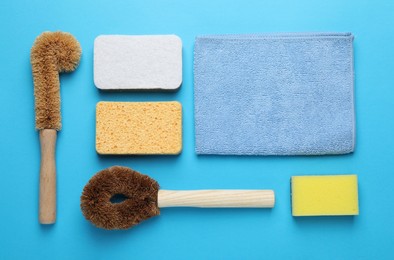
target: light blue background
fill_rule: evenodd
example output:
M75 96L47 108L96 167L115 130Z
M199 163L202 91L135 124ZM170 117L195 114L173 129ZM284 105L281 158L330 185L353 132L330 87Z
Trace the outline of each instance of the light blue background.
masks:
M393 173L394 121L393 103L394 95L393 82L394 2L390 0L328 0L215 1L211 0L143 1L25 1L1 0L0 5L0 117L0 157L1 167L0 192L0 259L137 259L141 258L184 259L335 259L393 259L394 210ZM324 31L353 32L355 50L357 143L355 154L342 156L304 157L238 157L196 156L194 151L193 96L193 44L195 36L201 34L271 32L303 32ZM161 216L149 220L128 231L108 231L97 229L84 219L80 211L79 200L82 189L95 172L113 165L124 165L150 175L166 189L241 188L271 188L276 191L277 203L273 210L249 209L164 209ZM30 49L36 36L46 30L59 30L71 32L81 42L83 54L80 66L76 72L61 77L61 88L63 128L58 137L57 150L58 185L58 222L53 226L40 226L37 218L39 151L38 135L34 128L34 106L32 77L29 59ZM183 86L176 93L101 93L93 85L93 40L99 34L172 34L178 34L183 39ZM177 100L183 103L183 151L180 156L118 157L100 157L95 152L95 104L100 100L113 101L136 101ZM356 217L325 217L293 219L291 215L289 185L290 176L298 174L327 174L356 173L359 177L360 215Z

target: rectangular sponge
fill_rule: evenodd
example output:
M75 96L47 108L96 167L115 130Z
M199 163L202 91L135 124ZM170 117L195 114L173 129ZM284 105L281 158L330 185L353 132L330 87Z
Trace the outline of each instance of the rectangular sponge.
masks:
M294 176L291 178L292 200L292 216L307 216L352 215L359 215L358 198L358 194L357 175L327 175L325 176Z
M99 154L110 154L115 155L138 154L142 155L153 154L180 154L182 147L182 108L180 102L99 102L96 107L96 149Z
M178 36L174 35L100 35L95 39L94 46L94 82L98 89L105 90L166 90L170 91L177 90L180 86L182 82L182 41Z

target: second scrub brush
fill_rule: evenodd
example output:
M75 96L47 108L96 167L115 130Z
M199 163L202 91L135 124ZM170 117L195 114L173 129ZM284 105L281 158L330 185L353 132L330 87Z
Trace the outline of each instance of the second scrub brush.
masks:
M39 206L39 220L41 224L53 224L56 220L56 179L55 150L57 131L61 130L60 97L60 89L59 72L70 72L76 69L79 63L81 55L81 48L79 43L71 34L62 32L45 32L37 37L31 50L31 63L34 82L35 112L36 129L39 130L39 136L41 148L40 179Z

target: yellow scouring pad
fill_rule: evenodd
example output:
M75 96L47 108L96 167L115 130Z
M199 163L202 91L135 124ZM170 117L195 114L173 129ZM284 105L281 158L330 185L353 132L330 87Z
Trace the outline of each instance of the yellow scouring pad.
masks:
M357 175L326 175L324 176L294 176L291 178L292 200L292 216L321 216L344 215L359 215L358 198L358 194Z
M96 149L99 154L110 154L115 155L138 154L142 155L146 154L180 154L182 147L182 108L180 102L99 102L96 107Z

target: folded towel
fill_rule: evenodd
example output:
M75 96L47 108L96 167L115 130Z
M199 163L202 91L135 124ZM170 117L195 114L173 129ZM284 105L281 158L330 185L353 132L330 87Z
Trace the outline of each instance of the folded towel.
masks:
M215 35L196 38L194 58L194 85L196 152L202 154L261 155L308 155L341 154L353 152L355 142L355 125L353 95L353 36L349 33L313 33L291 34L243 35Z

